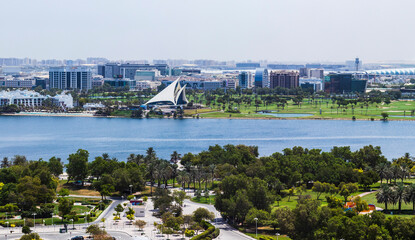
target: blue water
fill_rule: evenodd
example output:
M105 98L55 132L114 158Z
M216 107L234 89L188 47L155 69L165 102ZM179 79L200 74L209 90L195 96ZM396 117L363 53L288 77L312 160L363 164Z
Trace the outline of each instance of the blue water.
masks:
M163 119L142 119L63 117L11 116L0 116L0 157L11 157L17 154L24 155L33 160L41 158L48 159L53 156L60 157L66 161L68 155L80 148L89 150L91 158L105 153L124 161L130 153L143 154L148 147L154 147L159 157L166 158L175 150L182 154L189 152L197 153L215 144L242 144L259 146L260 155L268 155L274 152L295 146L301 146L309 148L318 148L328 151L334 146L350 146L354 150L369 144L381 146L384 154L390 159L402 156L406 151L415 156L415 121L366 121L312 120L243 120L211 119L187 119L183 120Z

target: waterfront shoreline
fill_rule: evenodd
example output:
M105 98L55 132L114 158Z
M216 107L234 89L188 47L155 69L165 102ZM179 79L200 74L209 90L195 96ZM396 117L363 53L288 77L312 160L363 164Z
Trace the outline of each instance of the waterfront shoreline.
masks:
M307 117L284 117L286 118L280 117L251 117L253 118L247 117L205 117L201 116L200 118L189 117L185 117L182 119L216 119L239 120L323 120L328 121L326 120L357 121L372 121L370 118L364 119L361 118L353 120L349 118L329 118ZM86 114L50 113L41 113L31 112L29 113L12 113L0 114L0 116L20 116L25 117L25 116L48 117L77 117L100 118L119 118L134 119L138 118L132 118L124 116L96 116L92 114ZM411 119L398 119L388 118L387 122L388 121L415 121L415 118ZM171 117L172 118L149 118L152 119L175 119ZM381 119L374 119L373 121L384 121ZM146 118L141 118L144 119Z

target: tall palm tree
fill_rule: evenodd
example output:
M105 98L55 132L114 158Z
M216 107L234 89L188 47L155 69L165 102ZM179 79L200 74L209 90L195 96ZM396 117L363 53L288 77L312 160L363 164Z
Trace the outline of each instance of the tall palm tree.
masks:
M147 154L145 158L146 162L147 163L151 161L157 160L156 159L156 155L155 150L151 147L150 147L146 150L146 154Z
M415 215L415 185L414 183L405 188L404 197L404 201L407 203L412 203L413 205L413 211Z
M171 162L175 163L176 165L178 162L181 158L181 154L180 154L176 151L174 151L171 155Z
M393 194L392 190L389 186L388 184L382 184L380 187L380 188L376 194L376 196L377 202L386 204L385 205L385 209L387 212L388 208L388 203L391 203L393 198Z
M398 203L398 207L400 213L401 212L401 208L404 195L405 189L405 185L401 182L400 182L393 188L394 190L396 202Z
M382 163L377 166L376 166L375 170L378 174L380 178L381 182L382 185L383 178L384 179L386 178L388 169L390 164L387 163L389 162L384 162Z

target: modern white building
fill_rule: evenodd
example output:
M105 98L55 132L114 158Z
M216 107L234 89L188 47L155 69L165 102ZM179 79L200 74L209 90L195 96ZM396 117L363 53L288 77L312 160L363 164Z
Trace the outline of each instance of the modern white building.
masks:
M50 88L65 89L72 89L87 90L92 89L91 71L84 67L80 66L76 67L51 67L49 70L49 76Z
M186 86L181 87L181 86L178 78L159 93L147 102L145 105L150 106L161 105L180 106L185 105L189 102L188 101L185 95L185 90Z
M53 97L49 96L44 96L34 91L30 91L26 90L23 91L19 90L14 91L0 91L0 106L13 104L21 106L30 107L39 107L43 105L43 103L46 99L51 98L53 103L65 109L73 108L73 98L69 93L68 95L64 94L57 95Z

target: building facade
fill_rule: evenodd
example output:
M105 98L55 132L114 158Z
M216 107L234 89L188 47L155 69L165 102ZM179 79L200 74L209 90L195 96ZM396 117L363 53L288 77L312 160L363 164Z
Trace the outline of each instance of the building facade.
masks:
M49 70L49 80L50 88L63 89L72 89L87 90L92 89L91 71L84 67L51 67Z
M255 76L254 87L259 88L265 88L270 86L269 81L268 70L264 68L257 68L255 72Z
M238 78L239 82L239 86L243 89L251 88L252 86L252 74L249 72L244 72L246 71L239 73Z
M103 76L105 78L124 78L135 79L136 74L137 70L151 70L156 69L161 73L159 74L164 76L169 74L169 68L167 64L156 64L152 65L148 64L133 64L125 63L127 64L110 63L106 63L108 64L98 66L98 74Z
M159 72L156 68L155 70L137 70L134 79L137 80L142 81L144 80L155 81L157 76L159 76Z
M309 78L313 78L324 79L324 70L322 69L310 69L309 72L308 76Z
M299 73L296 71L271 71L270 76L270 88L276 88L278 87L291 89L299 87Z
M43 105L43 103L46 99L50 98L55 105L62 107L65 109L69 108L73 108L73 97L69 94L67 95L63 94L57 95L53 97L48 96L44 96L36 92L25 90L23 91L19 90L14 91L0 91L0 106L14 104L19 106L32 107L39 107Z
M366 91L367 81L368 80L359 80L355 79L353 75L348 73L342 73L340 74L332 74L327 76L327 80L325 82L325 87L324 85L325 92L330 93L339 94L350 93L359 92L357 93L362 93Z
M33 80L27 79L13 79L9 80L0 80L0 87L11 88L32 88L33 84Z

